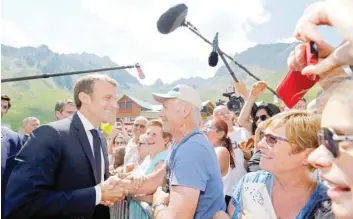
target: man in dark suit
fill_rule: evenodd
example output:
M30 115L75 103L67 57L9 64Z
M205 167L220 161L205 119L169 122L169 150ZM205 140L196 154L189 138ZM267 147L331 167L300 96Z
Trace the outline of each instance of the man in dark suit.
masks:
M24 135L22 139L22 145L25 145L29 138L31 134L34 130L40 126L40 120L35 117L28 117L23 120Z
M109 219L109 208L99 203L113 203L122 199L126 193L126 189L121 185L116 177L109 177L106 141L97 128L100 123L110 121L112 116L116 115L117 103L116 97L117 91L117 86L114 80L104 75L89 75L77 80L74 89L74 98L78 111L72 117L41 126L34 131L16 159L20 162L13 171L10 177L6 195L5 218L68 219L76 218L95 219Z
M9 177L12 171L16 165L15 157L20 150L22 145L20 137L17 133L6 127L1 127L1 198L2 202L1 206L2 212L2 218L3 216L3 209L5 201L6 187L8 183Z
M3 218L3 209L5 201L5 197L7 182L8 184L9 177L12 171L16 165L15 157L21 148L22 146L20 137L17 133L6 127L1 126L1 131L1 218ZM11 99L6 95L1 95L1 103L2 111L1 118L7 113L11 106Z

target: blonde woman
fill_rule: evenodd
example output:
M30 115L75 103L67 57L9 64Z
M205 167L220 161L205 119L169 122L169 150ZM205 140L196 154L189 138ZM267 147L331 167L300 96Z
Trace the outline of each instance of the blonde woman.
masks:
M311 152L318 147L317 138L317 133L320 128L320 116L302 111L289 111L277 115L269 119L265 126L264 137L257 146L261 151L260 167L264 170L245 175L239 183L234 187L232 203L228 209L228 214L234 216L231 218L240 218L244 212L250 209L243 209L243 198L242 194L247 183L260 183L265 184L272 203L275 214L281 219L322 218L321 212L330 212L330 202L326 193L327 187L313 178L312 173L314 169L308 162L308 157Z

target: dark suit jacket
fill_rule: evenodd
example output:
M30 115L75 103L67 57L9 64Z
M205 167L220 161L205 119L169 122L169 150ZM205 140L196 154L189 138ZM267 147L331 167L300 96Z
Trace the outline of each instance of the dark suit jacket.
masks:
M5 201L5 198L6 188L9 178L10 175L17 163L15 160L15 157L20 150L22 146L20 136L15 132L6 127L1 127L1 178L1 209L2 219L3 217L3 213L4 213L3 209Z
M109 208L101 205L95 206L96 196L94 186L98 184L95 179L95 164L92 150L82 123L76 112L73 117L58 121L39 127L32 133L30 138L17 157L19 163L13 171L10 177L7 189L5 211L5 218L38 219L69 219L73 218L98 219L109 219ZM109 176L107 149L106 141L101 134L101 139L104 159L105 163L105 179Z

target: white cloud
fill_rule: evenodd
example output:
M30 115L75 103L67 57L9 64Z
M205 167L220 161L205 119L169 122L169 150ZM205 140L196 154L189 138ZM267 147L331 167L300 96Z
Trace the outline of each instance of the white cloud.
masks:
M24 33L12 23L2 18L1 21L2 30L1 39L1 43L3 44L12 45L18 47L24 46L28 46L28 41Z
M216 68L212 68L208 66L207 62L211 47L185 28L181 28L168 35L163 35L158 32L156 27L156 23L160 15L170 7L182 1L168 0L151 0L147 1L143 0L132 0L128 1L116 0L81 0L82 7L116 29L116 34L104 37L104 45L109 45L109 56L115 61L119 63L131 63L140 62L146 75L145 83L149 84L160 78L167 83L182 77L189 77L193 76L210 77L214 75ZM269 13L263 8L261 0L253 0L249 1L237 0L218 0L217 2L209 0L186 0L185 2L189 8L189 13L187 19L193 23L205 37L212 40L216 32L219 32L220 47L227 52L231 54L242 51L256 44L247 38L247 32L255 25L269 21L271 17ZM100 42L90 42L98 44Z

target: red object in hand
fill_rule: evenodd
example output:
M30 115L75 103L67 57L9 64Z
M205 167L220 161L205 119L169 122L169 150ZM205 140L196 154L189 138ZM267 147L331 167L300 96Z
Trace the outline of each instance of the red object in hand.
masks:
M310 76L302 75L300 71L290 70L286 77L284 79L279 86L277 90L277 93L286 105L287 107L291 108L295 106L295 104L299 102L308 91L311 88L319 81L319 76ZM306 50L304 55L306 56L307 65L314 64L318 62L319 55L317 46L314 42L306 43Z

